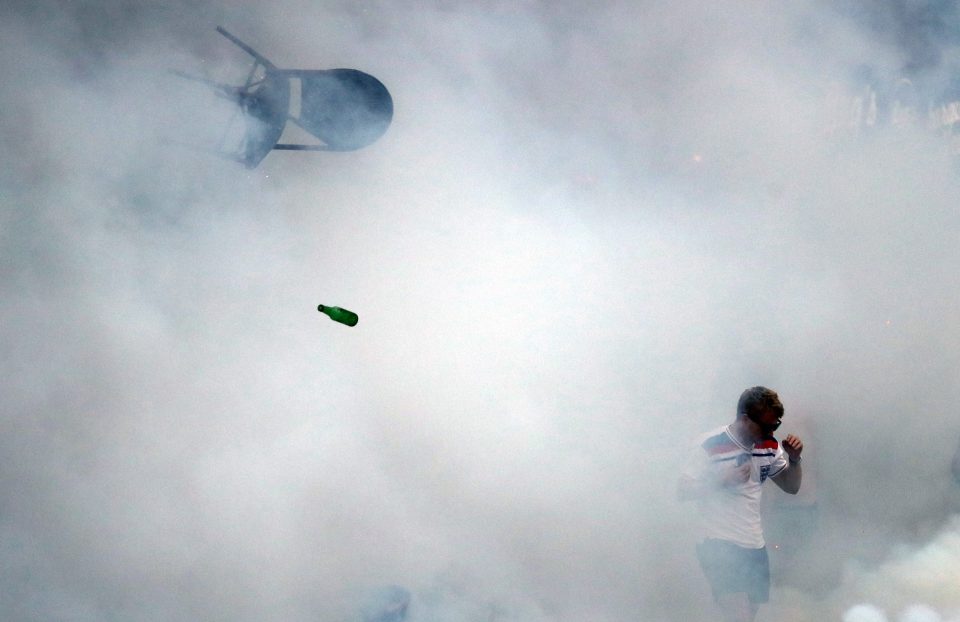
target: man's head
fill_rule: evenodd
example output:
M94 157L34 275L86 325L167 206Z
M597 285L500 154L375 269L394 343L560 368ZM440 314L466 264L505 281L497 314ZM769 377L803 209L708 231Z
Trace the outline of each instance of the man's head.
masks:
M760 386L755 386L744 391L739 398L736 415L745 417L757 425L762 433L770 436L779 426L784 413L784 408L776 392L768 388Z

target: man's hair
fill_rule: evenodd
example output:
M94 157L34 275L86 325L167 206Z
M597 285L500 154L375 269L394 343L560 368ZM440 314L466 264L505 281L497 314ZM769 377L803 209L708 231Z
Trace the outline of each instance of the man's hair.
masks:
M755 386L744 391L740 396L737 407L737 414L742 414L749 417L758 415L766 410L772 410L777 416L782 416L784 412L784 408L776 392L768 388L761 386Z

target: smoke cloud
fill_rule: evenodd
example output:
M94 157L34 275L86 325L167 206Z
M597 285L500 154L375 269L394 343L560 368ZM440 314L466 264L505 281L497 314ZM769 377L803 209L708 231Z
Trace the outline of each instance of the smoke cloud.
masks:
M803 528L773 531L774 591L760 620L957 620L957 488L950 475L960 363L957 151L952 135L958 55L953 2L599 2L237 2L104 2L6 2L0 12L0 137L0 346L0 552L0 617L6 620L259 621L356 620L369 590L398 584L411 592L411 621L713 620L715 612L693 556L692 511L673 496L691 438L731 419L739 392L758 383L777 389L787 409L782 431L804 435L809 486L798 507L772 492L769 516L808 516ZM272 153L254 171L211 155L235 114L230 103L168 69L240 85L251 59L213 30L220 24L284 69L356 68L378 77L394 96L394 122L378 143L351 153ZM347 307L361 316L355 329L333 323L315 311L320 303Z

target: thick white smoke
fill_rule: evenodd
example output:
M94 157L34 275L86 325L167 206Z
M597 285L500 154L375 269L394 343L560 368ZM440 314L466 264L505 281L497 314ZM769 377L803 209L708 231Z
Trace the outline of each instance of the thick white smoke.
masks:
M956 45L943 30L956 11L943 3L718 3L316 2L268 3L7 3L0 13L3 91L0 109L0 342L6 355L0 362L0 544L6 569L0 582L0 617L9 620L347 620L357 616L367 589L400 584L411 592L411 620L712 620L716 616L693 556L690 511L672 496L689 438L730 418L740 390L759 383L777 388L787 407L784 430L807 434L812 489L803 510L819 517L773 552L776 586L764 619L955 619L955 489L948 470L958 435L951 406L958 396L957 175L949 138L923 124L865 124L863 65L877 76L874 92L907 76L924 99L942 93L957 64ZM229 103L166 72L176 68L237 84L250 60L213 30L221 24L283 68L359 68L383 80L396 102L393 126L374 146L344 154L272 153L253 171L178 144L215 145L231 114ZM351 330L315 312L319 303L350 307L362 318Z

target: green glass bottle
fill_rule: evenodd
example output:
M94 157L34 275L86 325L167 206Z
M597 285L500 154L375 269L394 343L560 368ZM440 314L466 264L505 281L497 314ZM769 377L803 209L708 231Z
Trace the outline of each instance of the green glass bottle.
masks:
M318 311L326 315L335 321L352 327L358 323L358 315L351 311L335 306L326 306L322 304L318 306Z

